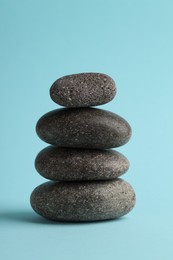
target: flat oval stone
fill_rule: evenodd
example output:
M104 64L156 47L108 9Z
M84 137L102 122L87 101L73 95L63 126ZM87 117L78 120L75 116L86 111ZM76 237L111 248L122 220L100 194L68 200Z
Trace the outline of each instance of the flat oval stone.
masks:
M128 170L129 166L129 162L125 156L120 153L116 151L110 150L81 149L69 148L64 148L49 146L41 151L37 156L35 162L35 166L37 171L44 177L51 180L58 181L94 180L99 180L114 179L123 174Z
M70 107L82 107L95 106L107 103L113 99L116 93L116 88L115 83L113 79L107 75L99 73L79 73L81 74L76 74L65 76L56 80L53 84L50 89L50 95L53 101L58 104L63 106Z
M121 117L111 112L104 110L93 108L76 108L70 109L66 108L64 109L60 109L54 110L48 113L41 117L37 123L36 127L36 131L39 137L44 141L50 144L62 147L79 148L102 149L107 149L117 147L123 145L128 142L131 136L131 129L129 123Z
M125 181L121 179L117 179L115 180L100 181L72 182L53 182L49 181L39 186L32 192L30 201L33 209L39 214L44 217L48 219L59 221L91 221L111 219L118 218L126 214L134 207L135 203L135 194L131 186Z

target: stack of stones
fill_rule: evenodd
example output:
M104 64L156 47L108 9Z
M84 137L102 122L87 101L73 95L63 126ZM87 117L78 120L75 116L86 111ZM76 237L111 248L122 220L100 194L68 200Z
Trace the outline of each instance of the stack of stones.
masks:
M31 204L33 209L42 216L48 219L59 221L92 221L118 218L128 213L134 207L135 201L135 194L131 186L125 181L118 177L126 172L129 167L129 162L125 156L111 148L119 147L128 142L131 136L131 128L125 119L111 112L104 110L91 107L107 103L113 99L116 93L116 88L115 83L108 75L97 73L82 73L63 77L54 82L50 89L50 95L53 101L60 105L64 106L67 108L57 109L52 111L42 116L37 123L36 128L36 132L41 139L51 145L41 151L37 156L35 162L36 170L44 177L51 180L35 188L31 195Z

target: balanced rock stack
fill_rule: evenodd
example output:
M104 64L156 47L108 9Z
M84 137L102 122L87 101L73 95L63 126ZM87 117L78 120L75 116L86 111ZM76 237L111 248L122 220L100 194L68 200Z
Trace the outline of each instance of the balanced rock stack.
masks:
M135 194L131 186L125 181L117 177L123 174L128 170L129 164L128 160L120 153L110 149L126 144L130 138L131 134L131 129L128 123L121 117L111 112L104 110L90 107L107 103L113 99L116 93L116 88L115 83L108 75L97 73L82 73L63 77L54 82L50 89L50 95L53 101L60 105L65 106L66 108L54 110L42 116L37 123L36 127L36 131L38 135L42 140L51 145L41 151L37 156L35 162L35 166L38 172L44 177L51 180L35 188L31 195L31 204L33 209L42 216L48 219L59 221L92 221L118 218L128 213L134 207L135 201Z

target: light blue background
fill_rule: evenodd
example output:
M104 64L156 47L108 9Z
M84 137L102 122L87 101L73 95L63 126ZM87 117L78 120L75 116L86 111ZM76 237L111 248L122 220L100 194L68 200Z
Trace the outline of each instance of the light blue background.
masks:
M19 259L26 259L97 260L138 260L166 260L172 258L173 230L172 218L173 212L173 140L172 136L173 130L172 101L173 97L173 4L172 0L118 0L86 0L53 0L47 1L35 0L25 1L0 0L0 69L1 73L0 82L0 159L1 163L0 200L0 258L4 260ZM54 81L63 75L89 71L106 73L113 77L117 84L118 92L116 98L110 103L101 107L110 110L128 119L133 129L133 137L128 144L118 149L128 157L131 163L130 169L123 178L129 181L135 189L137 196L137 203L135 209L125 217L117 221L113 221L85 224L63 224L47 222L35 214L30 207L29 198L31 191L45 180L37 174L33 165L36 154L46 145L36 136L35 125L39 117L58 106L49 99L49 88Z

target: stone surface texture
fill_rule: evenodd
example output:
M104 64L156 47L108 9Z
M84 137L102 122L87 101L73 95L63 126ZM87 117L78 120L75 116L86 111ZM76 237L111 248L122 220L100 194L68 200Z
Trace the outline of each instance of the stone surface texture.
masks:
M93 221L111 219L117 218L122 216L126 214L134 207L135 201L135 194L131 186L127 182L120 179L115 180L84 182L52 182L50 181L39 186L32 192L30 202L31 200L31 205L36 212L42 216L49 219L59 221Z
M116 88L115 83L113 79L107 75L99 73L79 73L81 74L76 74L65 76L59 79L54 82L50 89L50 95L53 101L60 105L67 107L82 107L95 106L107 103L113 99L116 93Z
M50 112L42 116L38 121L36 127L36 131L39 137L44 141L50 144L62 147L78 148L101 149L107 149L116 147L121 146L128 142L131 136L131 128L127 121L121 117L111 112L105 110L93 108L67 108L63 109L57 109Z
M110 150L98 150L86 149L64 148L49 146L42 150L37 156L35 162L35 166L38 172L44 177L48 179L56 181L60 181L95 180L99 180L114 179L125 173L129 167L129 162L125 156L120 153L116 151Z

